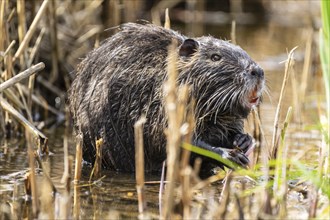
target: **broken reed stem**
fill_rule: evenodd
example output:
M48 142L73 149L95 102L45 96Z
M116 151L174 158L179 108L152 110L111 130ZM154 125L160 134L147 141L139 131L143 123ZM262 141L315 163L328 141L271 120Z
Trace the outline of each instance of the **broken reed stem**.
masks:
M168 55L168 64L167 68L168 76L167 80L164 85L164 89L165 107L167 114L168 119L167 138L167 143L166 147L167 151L167 168L166 179L168 183L166 187L165 194L164 206L162 212L164 218L166 219L171 218L172 213L174 204L174 194L175 182L178 172L177 172L179 168L178 157L179 146L181 138L180 131L181 121L179 120L180 116L178 115L177 106L178 102L177 91L177 84L176 82L178 73L177 70L177 56L175 43L173 43L169 46Z
M74 182L77 184L81 177L82 163L82 137L81 135L77 135L76 138L76 150L75 167L75 171Z
M2 59L6 57L15 44L16 42L14 39L7 48L4 53L0 54L0 61L4 60Z
M4 99L0 99L0 104L4 110L8 112L18 120L24 127L26 129L30 130L40 141L41 142L45 143L47 141L47 137L41 132L30 122L23 116L11 105L5 100Z
M145 174L144 176L144 155L143 134L143 125L146 121L146 117L145 116L141 116L141 117L134 125L135 145L135 166L136 182L136 186L138 198L138 210L141 215L144 211L145 211L146 207L145 195L144 190Z
M45 12L46 11L49 0L44 0L33 21L26 34L25 34L24 38L20 44L18 49L15 54L13 58L13 62L17 61L16 60L23 52L28 45L36 29L38 24Z
M89 181L91 181L93 176L94 177L96 178L100 177L101 173L102 156L102 152L103 140L101 137L100 139L96 140L96 156L93 168L90 175Z
M280 206L279 215L280 219L285 219L287 214L286 205L287 185L286 181L287 160L288 147L289 146L285 145L285 137L286 131L291 119L292 111L292 107L290 106L287 112L287 114L284 122L284 126L282 130L281 131L281 135L280 144L277 150L277 154L275 172L274 182L273 193L276 197L277 202Z
M170 9L166 8L165 13L165 21L164 26L166 29L170 29L171 27L170 19L169 14L169 10Z
M33 66L32 66L24 71L18 74L4 82L0 84L0 93L6 89L19 82L35 73L40 71L44 69L45 65L45 64L41 62L37 64Z
M281 107L282 107L282 102L286 86L291 68L293 65L293 56L294 52L297 47L294 47L290 52L288 56L288 58L285 65L285 72L282 85L279 99L275 115L274 126L274 130L272 139L271 152L270 150L271 155L270 156L271 158L275 158L276 157L276 153L278 136L278 130Z

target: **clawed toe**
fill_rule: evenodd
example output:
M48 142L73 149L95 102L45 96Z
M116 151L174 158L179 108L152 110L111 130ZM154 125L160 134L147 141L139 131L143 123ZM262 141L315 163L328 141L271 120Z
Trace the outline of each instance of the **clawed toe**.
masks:
M233 150L229 152L230 157L229 159L234 162L243 167L246 168L249 163L249 160L247 156L241 152L240 152L236 150Z
M242 152L246 153L249 149L249 148L253 146L253 138L248 134L237 134L234 139L233 145L238 147Z

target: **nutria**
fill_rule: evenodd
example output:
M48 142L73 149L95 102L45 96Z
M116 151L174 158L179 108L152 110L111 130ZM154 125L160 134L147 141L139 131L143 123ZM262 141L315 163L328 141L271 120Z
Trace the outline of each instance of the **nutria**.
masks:
M77 129L83 136L83 157L85 161L91 162L95 161L95 141L103 138L103 166L113 170L133 172L135 168L134 130L133 126L143 113L147 117L144 127L145 167L147 171L159 170L166 157L166 138L164 132L167 124L163 102L163 84L167 75L167 64L168 46L175 41L177 45L179 75L178 80L179 85L186 84L190 85L190 95L195 101L195 116L196 126L193 137L192 143L198 146L215 152L243 166L249 162L245 154L252 144L252 137L243 132L243 121L249 113L252 107L259 103L264 85L264 72L249 56L243 49L228 42L214 38L210 36L191 39L172 30L150 24L142 24L128 23L119 26L119 32L104 41L100 47L90 52L87 56L78 66L75 79L69 92L70 109ZM207 164L215 164L220 166L219 162L208 161ZM238 146L242 151L232 150Z

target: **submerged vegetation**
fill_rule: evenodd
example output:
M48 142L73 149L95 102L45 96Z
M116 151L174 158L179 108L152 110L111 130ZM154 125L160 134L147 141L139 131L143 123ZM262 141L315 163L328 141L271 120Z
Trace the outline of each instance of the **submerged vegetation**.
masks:
M305 42L304 63L301 78L297 73L297 48L291 49L286 58L283 78L277 81L281 86L272 100L275 111L274 115L259 107L254 109L248 124L257 142L248 169L243 169L189 143L194 124L190 106L186 106L187 87L177 88L176 81L175 53L169 48L168 79L164 86L167 96L164 101L168 118L167 141L167 172L151 178L144 171L143 144L143 115L135 125L136 155L136 172L133 180L125 174L114 186L119 173L103 171L99 161L91 168L81 162L81 137L73 135L70 116L66 109L66 92L71 82L71 73L79 61L108 34L104 29L139 17L133 12L135 7L142 8L143 1L135 1L131 4L114 1L21 1L2 0L0 4L0 175L0 218L33 218L68 219L136 217L140 218L226 219L330 219L330 159L329 154L330 84L330 38L330 1L320 1L322 25L318 41L312 37L318 30L310 30ZM190 151L217 159L235 169L218 170L217 174L206 179L199 179L200 160L196 160L192 168L188 162ZM200 22L199 16L205 6L187 1L186 8L173 8L175 18L181 21L180 13L185 14L188 24L193 16ZM160 24L162 5L158 4L151 9L152 19ZM317 81L318 93L310 95L308 85L311 80ZM54 175L53 159L60 156L65 158L57 161L62 173ZM310 102L315 105L311 111L319 113L311 120L302 116L312 109ZM233 22L231 37L239 43L240 39L235 35L236 27ZM322 68L323 83L318 75L311 71ZM271 117L271 124L266 124L263 116L267 112ZM317 63L318 58L313 57L313 48L320 57L321 64ZM117 205L116 200L125 200L124 207ZM165 27L171 27L167 12ZM103 140L97 140L97 149L101 149ZM107 189L112 187L118 190L117 195ZM316 136L311 143L305 140ZM288 100L288 91L293 94ZM12 155L21 152L17 157ZM164 4L170 8L175 6Z

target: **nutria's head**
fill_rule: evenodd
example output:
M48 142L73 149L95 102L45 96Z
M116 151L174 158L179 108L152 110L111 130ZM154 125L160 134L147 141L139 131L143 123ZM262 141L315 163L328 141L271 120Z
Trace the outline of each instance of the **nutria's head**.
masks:
M246 118L252 107L259 104L264 86L264 73L260 66L254 62L244 50L239 47L228 42L216 39L212 37L202 37L194 39L187 39L179 46L180 66L180 80L189 83L192 87L192 94L196 100L196 105L197 115L199 118L224 116L232 116L240 118Z

